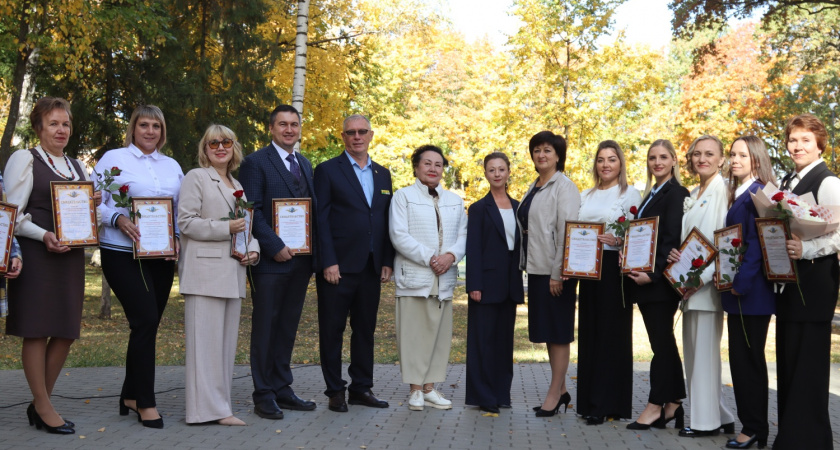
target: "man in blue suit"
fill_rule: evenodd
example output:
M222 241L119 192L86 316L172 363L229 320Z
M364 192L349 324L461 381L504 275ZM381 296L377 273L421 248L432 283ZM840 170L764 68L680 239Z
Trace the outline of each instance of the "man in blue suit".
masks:
M253 308L250 356L254 388L253 397L255 414L267 419L283 419L283 409L307 411L316 409L315 403L298 398L291 387L293 379L290 361L307 288L316 264L313 254L297 254L275 233L273 225L273 198L311 198L314 211L315 199L311 162L293 148L300 138L300 115L294 107L280 104L270 115L270 132L273 140L269 145L247 156L241 164L239 178L248 200L254 202L253 235L259 241L262 257L258 265L253 268L252 292ZM314 216L309 228L314 236ZM312 236L311 241L314 247L316 237Z
M388 407L388 403L377 399L370 390L373 385L374 338L381 284L391 279L394 255L388 232L388 221L392 190L390 171L370 160L368 149L374 133L367 118L361 115L353 115L344 120L342 136L345 146L345 152L319 165L315 171L315 193L318 198L317 219L320 226L318 237L322 272L316 272L321 365L327 388L325 393L329 398L329 410L346 413L345 391L346 381L342 379L342 341L348 315L351 327L351 363L348 370L351 380L349 387L349 403L380 408Z

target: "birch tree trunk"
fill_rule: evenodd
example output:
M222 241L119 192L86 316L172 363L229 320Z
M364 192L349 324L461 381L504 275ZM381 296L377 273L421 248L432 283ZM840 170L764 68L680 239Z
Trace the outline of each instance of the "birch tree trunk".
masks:
M298 0L297 27L297 31L295 43L295 64L292 97L292 104L302 115L305 89L306 66L307 58L308 27L310 0Z

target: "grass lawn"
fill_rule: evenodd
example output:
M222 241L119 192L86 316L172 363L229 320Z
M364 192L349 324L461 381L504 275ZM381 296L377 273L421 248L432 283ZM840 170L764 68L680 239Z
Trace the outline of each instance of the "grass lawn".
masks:
M118 300L113 300L111 320L98 318L101 289L101 269L88 266L85 303L82 321L82 337L73 346L67 361L66 367L109 366L123 366L128 336L128 326ZM177 278L159 331L157 353L157 365L184 365L184 298L178 295ZM394 317L394 283L383 285L376 336L376 363L398 363ZM313 277L307 297L298 332L293 361L297 364L319 363L318 347L317 305ZM516 362L547 362L545 345L532 343L528 340L527 323L527 306L523 305L517 309L514 358ZM451 363L465 363L467 300L464 287L460 286L455 290L453 339L450 359ZM0 319L0 369L20 369L20 338L1 334L5 329L5 319ZM252 306L249 298L243 302L236 363L243 364L249 363L250 321ZM634 312L634 360L639 361L650 361L651 353L641 316L636 308ZM768 361L775 361L775 327L771 323L766 351ZM840 329L835 329L832 338L832 362L840 362ZM723 359L728 361L728 339L725 331L720 348ZM345 334L344 357L349 360L349 326ZM681 349L681 323L677 323L677 341ZM577 346L573 344L571 348L573 362L577 360Z

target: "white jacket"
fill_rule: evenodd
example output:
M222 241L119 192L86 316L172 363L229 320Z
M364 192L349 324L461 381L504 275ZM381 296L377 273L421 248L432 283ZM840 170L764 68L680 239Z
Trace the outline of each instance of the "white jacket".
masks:
M467 221L463 201L459 196L444 189L439 185L436 189L439 197L438 205L443 229L443 246L438 250L438 237L437 222L433 198L428 192L428 188L417 180L415 184L396 191L392 200L389 213L390 237L396 253L394 264L394 272L397 296L410 296L429 297L435 276L429 265L432 256L450 253L455 256L455 264L445 273L439 277L439 300L452 299L458 273L457 264L465 255L467 228Z

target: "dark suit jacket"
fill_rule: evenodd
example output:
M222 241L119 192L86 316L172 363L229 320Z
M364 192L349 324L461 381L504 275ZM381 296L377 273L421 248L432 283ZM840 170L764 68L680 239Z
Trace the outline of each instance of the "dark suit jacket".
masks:
M519 269L520 241L520 232L517 225L515 233L515 246L512 255L508 249L502 216L490 192L485 197L472 204L468 211L468 228L466 248L466 291L482 291L481 304L500 303L510 299L516 303L524 303L524 295L522 273ZM513 211L517 210L519 202L511 198Z
M721 299L724 311L732 314L757 315L769 315L775 313L775 295L772 288L772 284L766 279L763 268L763 258L755 220L758 214L750 194L762 189L764 185L755 181L742 195L735 199L726 216L726 226L741 224L743 245L747 245L747 250L743 258L742 264L734 278L733 288L740 294L740 309L738 299L729 291L721 292Z
M663 271L668 265L667 258L672 248L678 248L681 243L681 235L684 200L689 196L688 190L682 186L672 177L661 188L645 207L638 218L659 217L659 227L655 260L654 272L648 274L652 282L641 287L630 281L632 287L628 290L636 303L650 303L666 301L679 301L680 297L677 292L663 275ZM644 205L650 194L640 204Z
M254 203L253 235L260 242L261 256L259 264L252 269L257 273L289 273L293 267L293 259L282 263L276 261L272 258L287 245L275 233L273 227L272 198L295 198L295 179L272 144L269 145L245 157L239 169L239 180L243 187L246 197ZM306 183L311 194L313 212L317 207L313 181L312 166L308 159L299 153L294 152L302 173L302 180ZM316 247L317 221L314 214L310 214L313 247Z
M389 209L392 196L391 174L389 170L374 162L370 162L373 173L373 197L369 206L358 178L346 153L342 151L340 155L318 165L315 170L314 180L315 190L318 201L317 215L320 228L318 234L321 269L337 264L341 273L361 273L364 269L372 250L375 271L380 274L382 266L393 267L394 251L389 236Z

